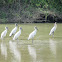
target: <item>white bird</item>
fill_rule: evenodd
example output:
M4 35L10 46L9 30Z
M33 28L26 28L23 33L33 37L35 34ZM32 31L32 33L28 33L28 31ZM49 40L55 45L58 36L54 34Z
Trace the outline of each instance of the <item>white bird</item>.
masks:
M32 39L32 43L33 43L33 39L36 34L37 30L38 30L36 26L34 28L35 30L31 33L29 35L28 40L31 39Z
M57 27L56 21L54 25L54 26L51 30L49 34L49 35L53 35L54 38L54 33Z
M13 40L18 39L18 37L19 37L21 33L22 27L19 27L19 31L14 35Z
M12 31L11 31L9 35L10 37L14 34L15 34L17 30L17 26L18 26L16 22L15 27Z
M5 27L5 29L1 34L1 39L2 39L6 36L8 28L9 27Z

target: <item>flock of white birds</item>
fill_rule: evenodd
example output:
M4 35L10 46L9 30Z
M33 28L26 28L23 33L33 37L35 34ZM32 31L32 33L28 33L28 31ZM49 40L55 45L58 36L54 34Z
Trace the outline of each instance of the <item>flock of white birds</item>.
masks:
M14 35L13 40L18 39L18 38L21 34L22 27L19 27L19 31L17 32L16 33L17 29L18 26L16 22L15 26L14 30L13 28L9 35L11 37L13 35ZM36 29L31 33L29 35L28 40L31 39L32 39L32 43L33 43L33 39L36 34L36 33L38 29L35 25L34 29ZM55 23L49 34L49 35L53 35L54 38L54 33L57 27L56 21ZM9 27L5 27L5 29L1 34L1 39L4 40L2 39L6 36L8 28Z

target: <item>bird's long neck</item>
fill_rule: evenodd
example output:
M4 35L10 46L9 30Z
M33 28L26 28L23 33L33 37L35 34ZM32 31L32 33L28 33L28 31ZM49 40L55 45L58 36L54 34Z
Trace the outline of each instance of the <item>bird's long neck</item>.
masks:
M7 32L7 29L6 30Z
M14 28L17 29L17 26Z
M54 27L57 28L57 24L55 22Z
M37 32L37 29L35 29L35 32Z
M21 32L21 29L18 30Z
M19 28L19 34L21 34L21 30Z

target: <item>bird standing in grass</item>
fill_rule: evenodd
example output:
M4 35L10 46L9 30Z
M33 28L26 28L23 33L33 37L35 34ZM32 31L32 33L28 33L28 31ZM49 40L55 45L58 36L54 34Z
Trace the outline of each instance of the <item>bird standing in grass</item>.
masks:
M54 26L51 30L49 34L49 35L53 35L54 38L54 33L57 27L56 21L54 25Z
M17 30L17 26L18 26L16 22L15 27L12 31L11 31L9 35L10 37L14 34L15 34Z
M34 28L35 30L31 33L29 35L28 40L31 39L32 39L32 43L33 43L33 39L36 34L37 30L38 30L36 26Z
M18 39L18 37L19 37L21 33L22 27L19 27L19 31L14 35L13 40Z
M1 39L4 40L2 39L6 36L8 28L8 27L5 27L5 29L1 34Z

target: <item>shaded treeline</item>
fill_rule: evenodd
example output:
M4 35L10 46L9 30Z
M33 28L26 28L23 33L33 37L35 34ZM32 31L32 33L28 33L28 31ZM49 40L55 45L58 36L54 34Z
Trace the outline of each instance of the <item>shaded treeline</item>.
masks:
M58 22L62 22L62 0L0 0L0 23L5 23L9 22L7 23L12 22L16 22L21 23L21 22L25 23L28 22L26 23L31 22L36 22L34 23L41 22L53 22L57 21Z

